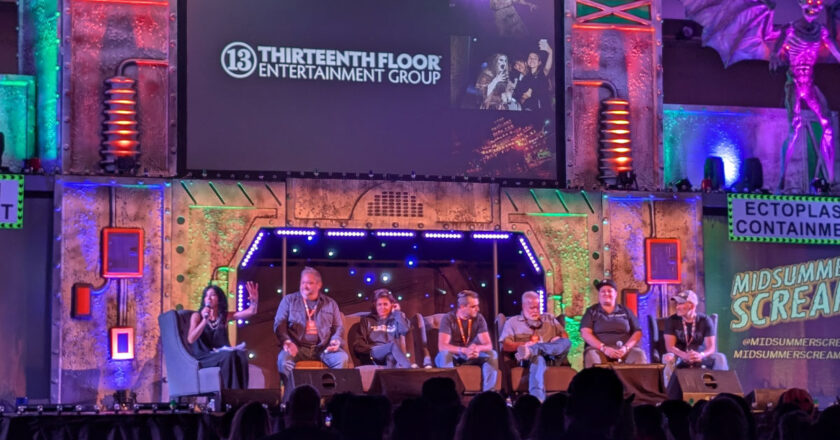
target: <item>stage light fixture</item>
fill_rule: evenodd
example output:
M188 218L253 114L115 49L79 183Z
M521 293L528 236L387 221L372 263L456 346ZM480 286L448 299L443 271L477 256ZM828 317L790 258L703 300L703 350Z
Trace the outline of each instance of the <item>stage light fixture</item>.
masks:
M674 188L677 192L692 192L692 187L691 183L688 178L684 178L674 181L672 184Z
M829 194L831 188L829 183L826 179L822 178L816 178L812 180L810 185L813 193L818 194Z
M763 170L761 162L758 158L752 157L754 158L747 158L741 165L740 175L741 177L731 188L734 192L749 193L759 191L763 188Z
M717 156L710 156L706 158L704 165L704 178L701 184L701 189L705 191L719 191L725 186L725 171L723 159Z

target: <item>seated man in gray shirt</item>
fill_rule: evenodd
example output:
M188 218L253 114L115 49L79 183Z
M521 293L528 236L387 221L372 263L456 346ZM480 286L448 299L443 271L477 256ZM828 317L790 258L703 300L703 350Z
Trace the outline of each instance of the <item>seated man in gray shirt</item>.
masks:
M482 391L489 391L494 389L498 373L498 355L492 347L492 343L485 318L479 312L479 297L476 292L465 290L457 295L457 310L446 315L441 319L438 341L439 352L435 359L435 364L440 368L451 368L457 365L467 364L480 365L482 370Z
M594 282L595 287L598 291L599 303L592 305L585 311L580 324L581 335L586 343L584 354L584 367L588 368L597 364L612 362L624 362L630 364L648 363L647 356L641 348L637 347L642 335L637 319L633 312L617 302L617 288L615 282L609 279Z
M295 385L291 383L291 374L296 362L304 360L321 360L328 368L346 368L348 355L341 347L341 337L343 333L343 323L341 314L336 301L320 293L322 282L320 273L312 267L306 267L301 271L300 291L286 295L281 301L274 320L274 332L282 348L279 354L277 363L281 378L289 391Z
M544 375L547 369L547 362L553 362L561 360L568 354L571 344L565 331L552 314L540 314L540 301L537 292L529 291L522 294L522 313L511 318L506 321L499 337L502 347L502 351L506 353L514 353L517 360L524 361L529 364L529 393L541 401L545 400L546 395Z

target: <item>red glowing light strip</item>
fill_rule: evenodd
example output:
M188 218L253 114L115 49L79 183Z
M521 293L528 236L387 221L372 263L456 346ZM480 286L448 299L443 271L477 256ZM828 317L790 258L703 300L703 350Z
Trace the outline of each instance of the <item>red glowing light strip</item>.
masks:
M606 29L626 31L647 32L653 33L656 30L652 27L648 26L625 26L610 24L589 24L574 24L572 29L581 29L602 30Z
M626 12L626 11L644 6L651 6L651 0L640 0L620 5L612 6L589 0L577 0L577 3L595 8L600 10L581 17L577 17L577 21L581 22L590 21L610 15L614 15L621 18L644 25L650 25L650 21L633 15Z
M604 113L602 114L622 115L629 115L629 111L627 110L608 110L601 113Z
M629 105L629 102L626 100L610 99L608 100L602 101L608 104L623 105Z
M576 85L586 86L599 87L604 83L603 81L593 80L575 80L574 83Z
M605 133L616 134L629 134L630 132L629 130L625 129L609 129L607 130L603 130L601 131Z
M79 1L98 3L126 4L133 5L138 5L161 6L169 6L168 2L161 1L141 0L76 0Z
M111 100L106 100L105 103L108 104L117 104L132 105L136 104L136 101L131 99L113 99Z
M152 60L136 60L136 64L141 65L163 66L168 66L168 62L164 61Z
M626 144L630 142L630 140L628 139L604 139L603 142L607 143L622 144Z
M139 132L135 130L125 129L118 129L116 130L109 130L104 133L107 135L115 134L118 135L134 135L139 134Z
M627 120L613 119L609 120L604 120L602 121L603 123L621 125L629 125L629 121Z

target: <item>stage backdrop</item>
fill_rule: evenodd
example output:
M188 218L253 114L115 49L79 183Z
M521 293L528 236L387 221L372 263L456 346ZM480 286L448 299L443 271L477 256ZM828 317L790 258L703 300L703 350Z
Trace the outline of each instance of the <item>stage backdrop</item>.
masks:
M706 252L706 312L720 314L719 332L720 350L727 355L731 368L737 372L745 393L757 388L782 388L797 387L809 390L824 408L840 394L840 313L840 245L816 244L840 237L840 206L839 199L816 201L767 199L729 200L735 208L735 216L730 224L726 216L704 216L704 241ZM804 238L812 234L824 234L819 238Z
M443 176L479 176L558 180L554 53L563 53L555 48L554 0L534 0L521 4L503 1L441 0L386 1L302 0L191 0L180 3L181 74L181 119L187 170L283 171L414 174L419 178ZM530 54L537 78L525 78Z

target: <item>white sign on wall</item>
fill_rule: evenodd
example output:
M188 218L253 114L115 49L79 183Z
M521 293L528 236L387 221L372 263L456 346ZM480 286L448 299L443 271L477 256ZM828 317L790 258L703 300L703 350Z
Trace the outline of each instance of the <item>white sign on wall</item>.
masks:
M832 197L756 195L752 194L728 194L729 227L730 240L740 241L779 242L817 244L840 244L840 198Z
M0 228L22 228L23 222L24 181L23 175L12 175L0 174Z

